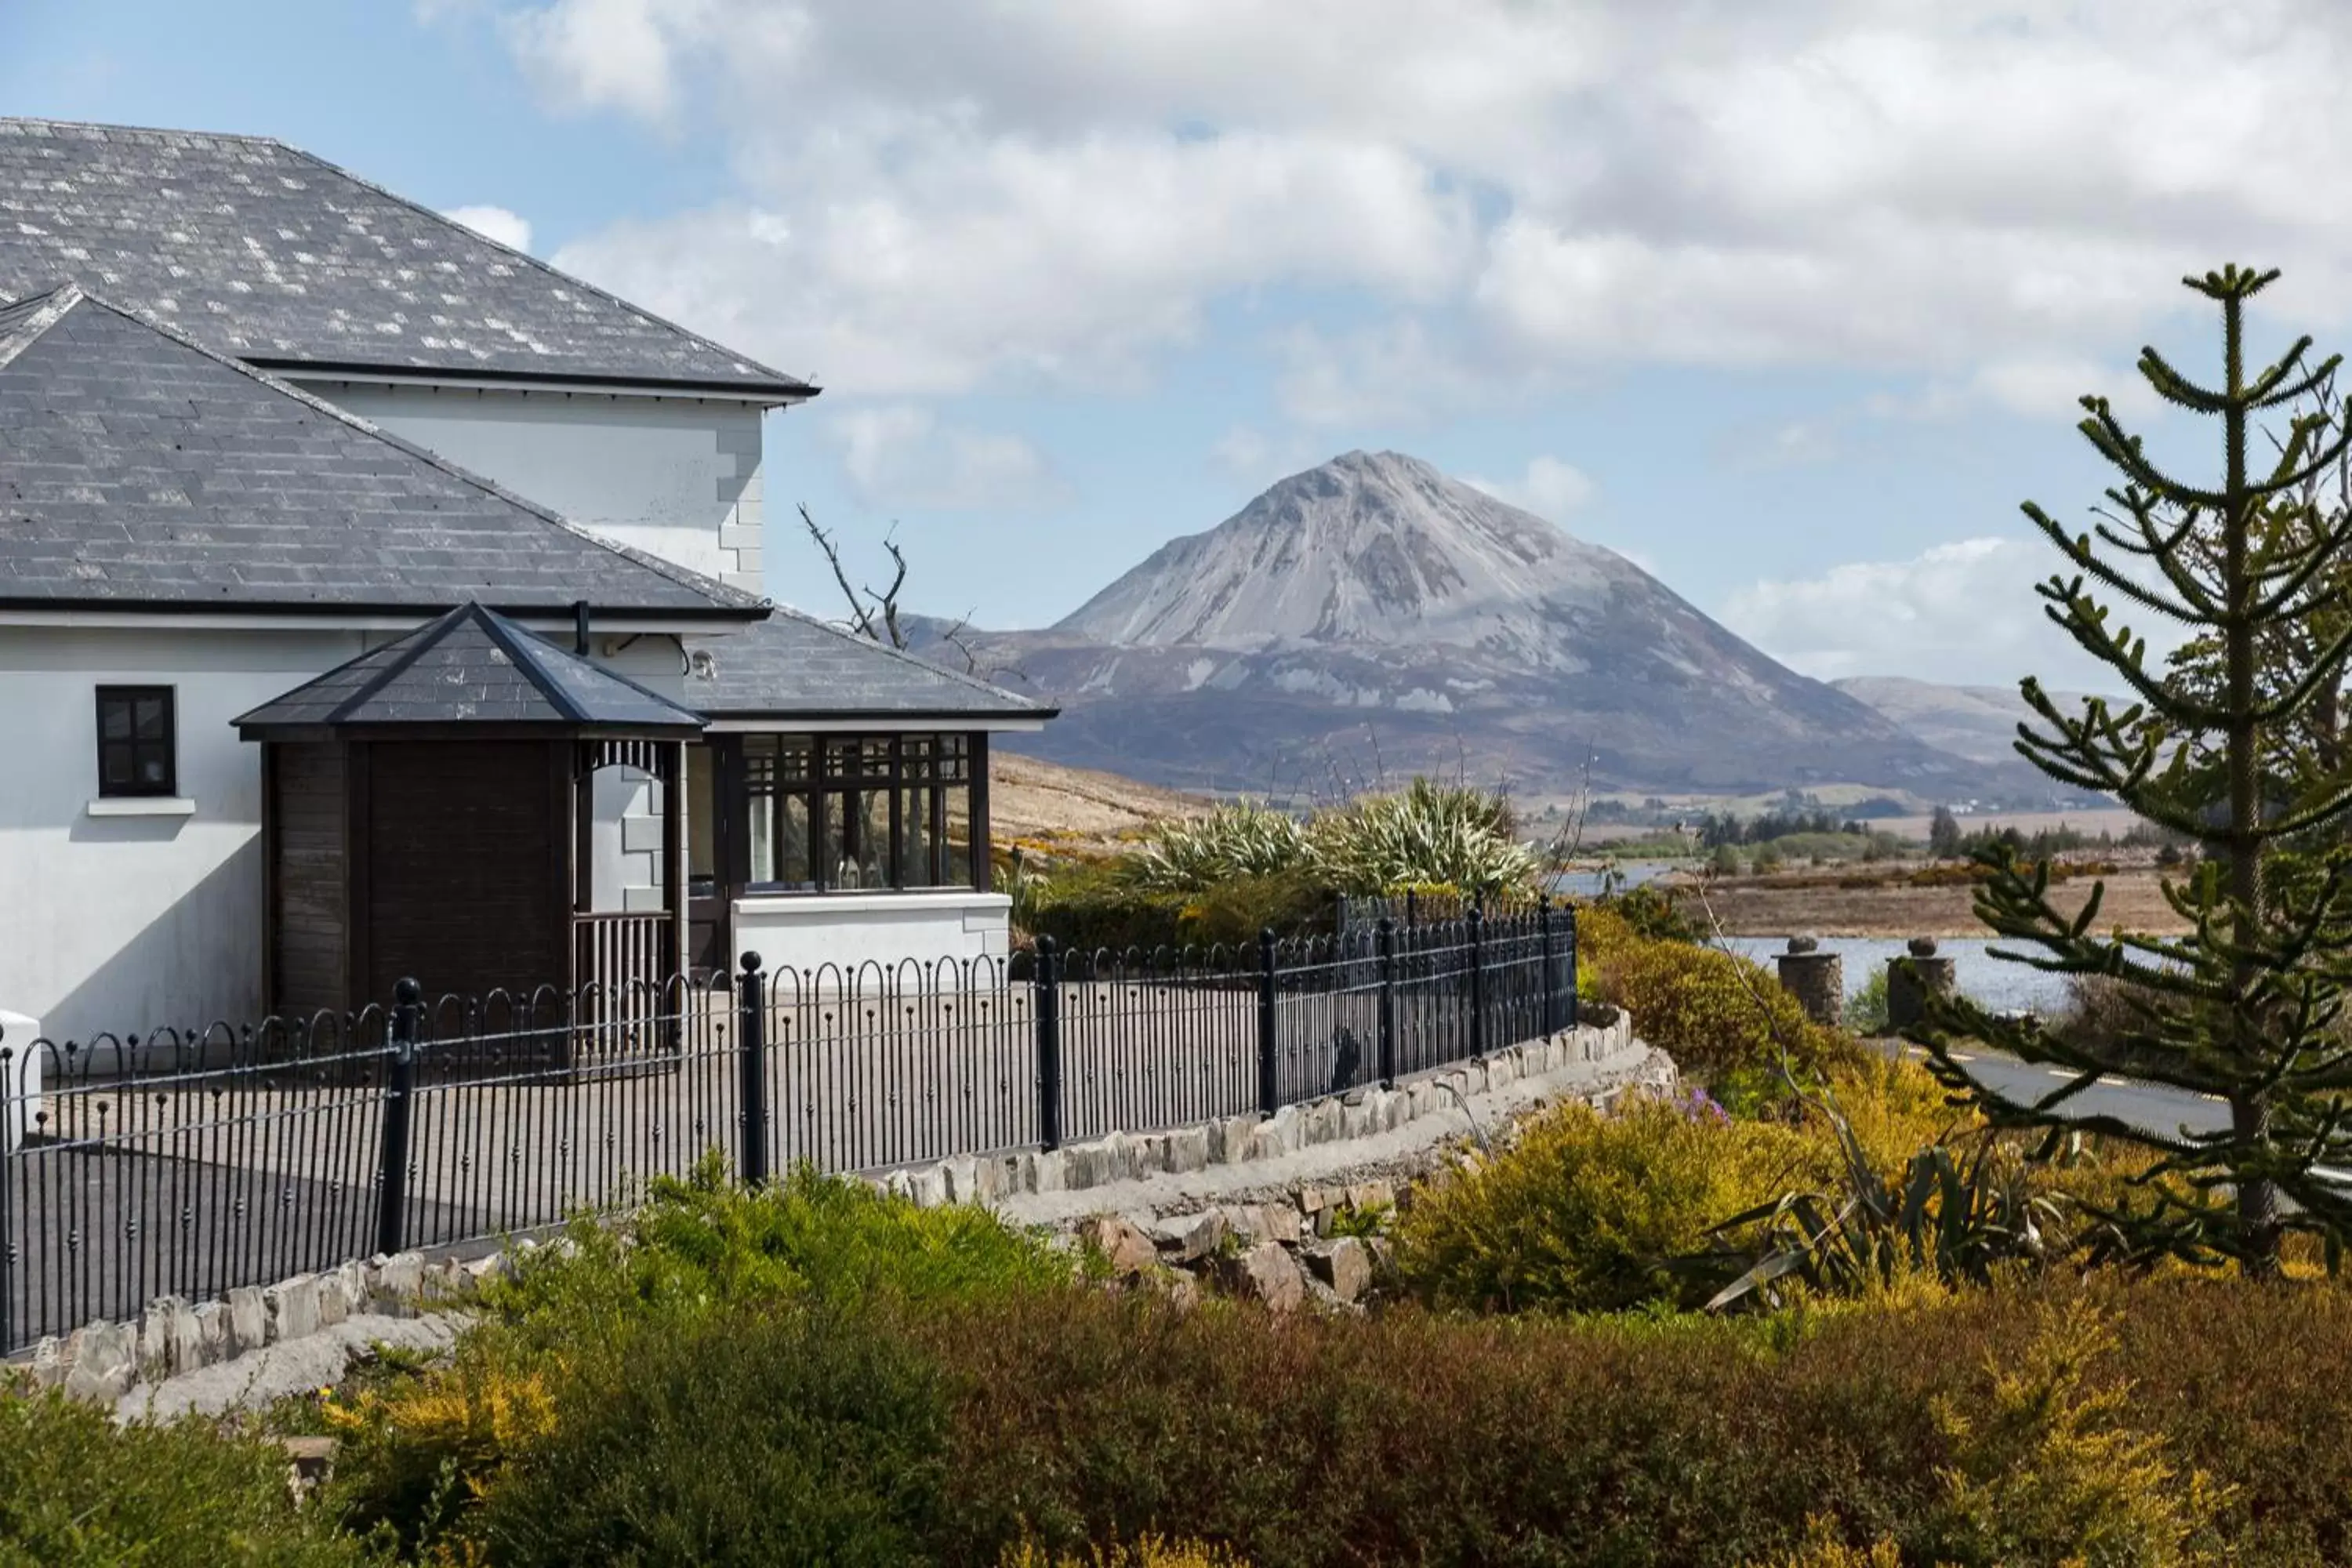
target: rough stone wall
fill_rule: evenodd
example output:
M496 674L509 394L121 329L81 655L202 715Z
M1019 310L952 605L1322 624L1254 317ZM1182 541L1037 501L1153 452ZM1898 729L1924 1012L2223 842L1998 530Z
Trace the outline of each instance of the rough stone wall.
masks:
M1308 1297L1352 1301L1369 1281L1376 1244L1329 1235L1333 1214L1395 1203L1398 1185L1383 1175L1291 1184L1270 1176L1312 1152L1345 1166L1351 1142L1373 1145L1415 1122L1441 1117L1452 1131L1473 1103L1532 1107L1555 1092L1604 1104L1627 1091L1675 1089L1673 1062L1634 1039L1630 1017L1620 1012L1612 1021L1511 1047L1381 1089L1376 1086L1282 1109L1270 1118L1252 1113L1150 1133L1119 1133L1053 1150L955 1158L862 1179L923 1206L968 1202L1018 1211L1024 1201L1202 1173L1231 1167L1234 1194L1171 1215L1126 1217L1097 1245L1142 1248L1138 1263L1198 1263L1233 1237L1250 1245L1237 1258L1222 1260L1232 1288L1283 1309ZM460 1308L484 1280L512 1266L540 1244L523 1238L511 1253L432 1259L418 1252L371 1258L200 1303L159 1297L135 1321L94 1322L64 1337L47 1337L6 1369L19 1379L94 1401L113 1404L130 1391L320 1333L362 1312L403 1317ZM1261 1164L1280 1195L1255 1189Z

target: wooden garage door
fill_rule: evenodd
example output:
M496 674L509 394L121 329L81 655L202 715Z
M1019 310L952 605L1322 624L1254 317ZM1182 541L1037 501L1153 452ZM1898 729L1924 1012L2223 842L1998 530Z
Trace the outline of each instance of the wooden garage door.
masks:
M370 744L368 950L373 994L388 998L399 977L415 976L428 997L444 994L479 995L499 987L526 993L541 984L565 985L568 978L568 901L559 905L563 825L552 773L564 748L533 742Z

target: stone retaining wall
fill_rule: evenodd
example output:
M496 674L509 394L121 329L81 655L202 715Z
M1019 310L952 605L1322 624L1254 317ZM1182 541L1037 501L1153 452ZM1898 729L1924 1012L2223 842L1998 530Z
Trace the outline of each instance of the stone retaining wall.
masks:
M1054 1150L955 1158L863 1179L924 1206L966 1202L992 1205L1023 1194L1061 1194L1292 1155L1308 1148L1390 1131L1429 1116L1459 1117L1467 1099L1622 1055L1635 1047L1630 1018L1619 1012L1610 1022L1508 1047L1381 1089L1375 1086L1285 1108L1269 1118L1252 1113L1164 1131L1109 1136ZM504 1254L435 1260L411 1252L350 1262L270 1286L233 1289L225 1300L194 1303L174 1297L158 1298L133 1321L96 1321L65 1337L47 1337L7 1368L18 1379L98 1402L113 1403L136 1384L151 1384L312 1334L366 1311L404 1318L460 1302L509 1264ZM1275 1205L1250 1211L1232 1227L1267 1242L1301 1240ZM1171 1252L1198 1254L1189 1235L1170 1238ZM514 1244L518 1259L539 1245L526 1238Z
M890 1173L877 1183L926 1206L954 1202L993 1204L1014 1196L1077 1191L1162 1174L1181 1175L1221 1165L1278 1158L1313 1146L1388 1131L1429 1115L1458 1116L1463 1100L1578 1065L1595 1064L1634 1048L1631 1018L1620 1010L1607 1025L1584 1026L1509 1047L1381 1089L1375 1086L1281 1109L1269 1118L1253 1112L1167 1131L1114 1134L1055 1150L955 1158Z

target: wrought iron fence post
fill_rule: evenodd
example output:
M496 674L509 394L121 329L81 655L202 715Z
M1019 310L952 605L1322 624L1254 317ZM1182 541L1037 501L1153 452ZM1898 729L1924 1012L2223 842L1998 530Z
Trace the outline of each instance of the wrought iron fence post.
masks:
M1578 923L1576 910L1571 907L1567 910L1567 941L1565 988L1567 1027L1572 1029L1578 1027L1580 1023Z
M769 1175L765 1131L768 1119L766 1101L766 1015L761 956L753 951L741 953L738 999L738 1038L742 1128L739 1166L745 1185L763 1184Z
M391 1024L392 1049L383 1121L376 1252L388 1256L404 1251L407 1173L410 1162L411 1122L421 987L413 977L396 982Z
M1548 1038L1560 1031L1558 978L1554 937L1552 900L1547 893L1538 899L1538 916L1541 960L1540 967L1542 1034Z
M5 1146L0 1149L0 1353L15 1345L14 1287L17 1260L13 1222L13 1192L16 1161L31 1130L23 1089L27 1069L18 1068L18 1059L30 1060L37 1047L28 1040L20 1046L6 1042L5 1027L0 1027L0 1105L11 1124L5 1130Z
M1061 1146L1063 1086L1060 1019L1060 964L1054 938L1041 935L1035 944L1034 992L1033 1012L1035 1038L1039 1140L1042 1150L1054 1151Z
M1261 961L1259 984L1257 1042L1259 1109L1262 1114L1270 1118L1279 1107L1277 1064L1276 936L1270 927L1262 929L1259 941Z
M1395 925L1392 919L1383 915L1377 925L1377 949L1379 960L1379 984L1377 1016L1377 1072L1382 1089L1393 1089L1396 1073L1395 1060L1396 1031L1395 1003Z
M1470 1001L1469 1035L1471 1057L1481 1059L1486 1053L1486 1026L1485 1005L1486 984L1483 931L1484 917L1479 904L1474 901L1466 914Z

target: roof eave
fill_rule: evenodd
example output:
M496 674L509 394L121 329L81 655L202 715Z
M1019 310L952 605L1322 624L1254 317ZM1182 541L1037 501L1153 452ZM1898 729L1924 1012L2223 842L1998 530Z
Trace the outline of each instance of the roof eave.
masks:
M457 606L456 603L420 602L140 599L110 596L0 595L0 616L20 613L295 618L396 617L410 621L442 614ZM757 625L770 614L765 606L609 606L589 601L590 614L599 631L619 623L647 630L698 631L719 623ZM513 620L557 617L569 624L574 614L573 603L516 605L485 601L485 605Z
M584 390L600 394L724 397L781 406L804 402L821 395L823 388L791 379L678 379L452 366L243 355L245 363L277 376L291 379L404 382L492 386L501 384L531 387L551 391Z

